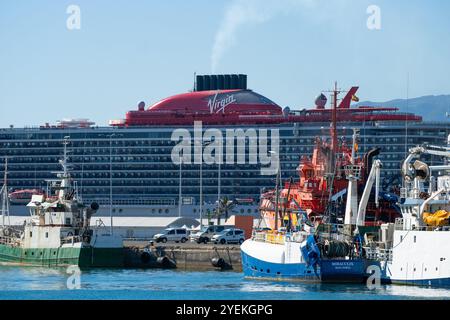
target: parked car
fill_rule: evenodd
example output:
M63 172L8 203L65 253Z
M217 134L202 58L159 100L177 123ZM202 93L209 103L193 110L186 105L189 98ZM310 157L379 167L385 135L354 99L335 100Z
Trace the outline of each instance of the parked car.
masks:
M157 243L161 242L165 243L168 241L182 242L183 243L187 241L188 239L188 232L186 229L182 228L168 228L163 231L163 232L156 234L153 238Z
M245 234L243 230L239 229L225 229L224 231L217 235L213 236L212 241L216 244L221 243L219 244L235 243L242 244L245 240Z
M198 232L191 234L190 239L191 241L199 243L207 243L212 239L214 235L218 234L224 230L226 226L215 225L212 225L208 226L203 226Z

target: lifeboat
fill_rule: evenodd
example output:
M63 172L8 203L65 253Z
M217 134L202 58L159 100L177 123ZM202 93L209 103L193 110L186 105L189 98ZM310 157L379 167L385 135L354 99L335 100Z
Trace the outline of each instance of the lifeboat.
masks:
M11 204L27 204L30 202L33 195L44 195L43 191L39 189L26 189L22 190L18 190L10 193L9 195L9 199Z
M450 212L445 210L439 210L434 213L425 212L423 215L423 219L425 223L429 226L444 226L449 225Z

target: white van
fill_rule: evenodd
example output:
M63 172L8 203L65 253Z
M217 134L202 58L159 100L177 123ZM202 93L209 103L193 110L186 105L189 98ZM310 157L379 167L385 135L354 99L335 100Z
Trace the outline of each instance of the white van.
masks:
M214 235L218 234L224 230L226 226L218 225L211 225L207 226L204 226L198 231L190 235L190 239L192 242L203 243L207 243L211 240Z
M187 229L181 228L170 228L166 229L162 232L157 234L152 238L158 243L160 242L165 243L168 241L172 241L185 243L188 239L188 233Z
M213 235L212 241L216 244L220 243L221 244L234 243L238 244L242 244L245 240L245 234L243 230L239 229L227 229L218 234L214 236Z

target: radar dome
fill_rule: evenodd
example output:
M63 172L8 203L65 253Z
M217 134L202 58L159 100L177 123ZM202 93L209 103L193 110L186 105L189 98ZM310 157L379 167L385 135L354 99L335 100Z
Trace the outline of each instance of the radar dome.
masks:
M142 102L139 102L138 106L138 110L140 111L144 111L146 105L144 101L140 101Z
M315 103L316 107L319 109L324 109L327 102L327 100L326 96L322 93L316 98Z

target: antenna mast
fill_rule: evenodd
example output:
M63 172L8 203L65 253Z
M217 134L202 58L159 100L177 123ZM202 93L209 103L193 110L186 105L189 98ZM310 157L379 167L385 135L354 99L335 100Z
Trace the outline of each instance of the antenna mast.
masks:
M8 165L8 158L5 158L4 180L4 183L1 190L2 204L1 212L2 214L2 227L6 226L5 225L5 215L7 215L8 219L8 224L10 225L9 209L9 205L8 190L7 185Z
M335 86L333 92L333 102L332 117L332 121L331 134L332 142L333 160L335 154L337 150L337 96L339 93L337 89L337 82L335 82Z

